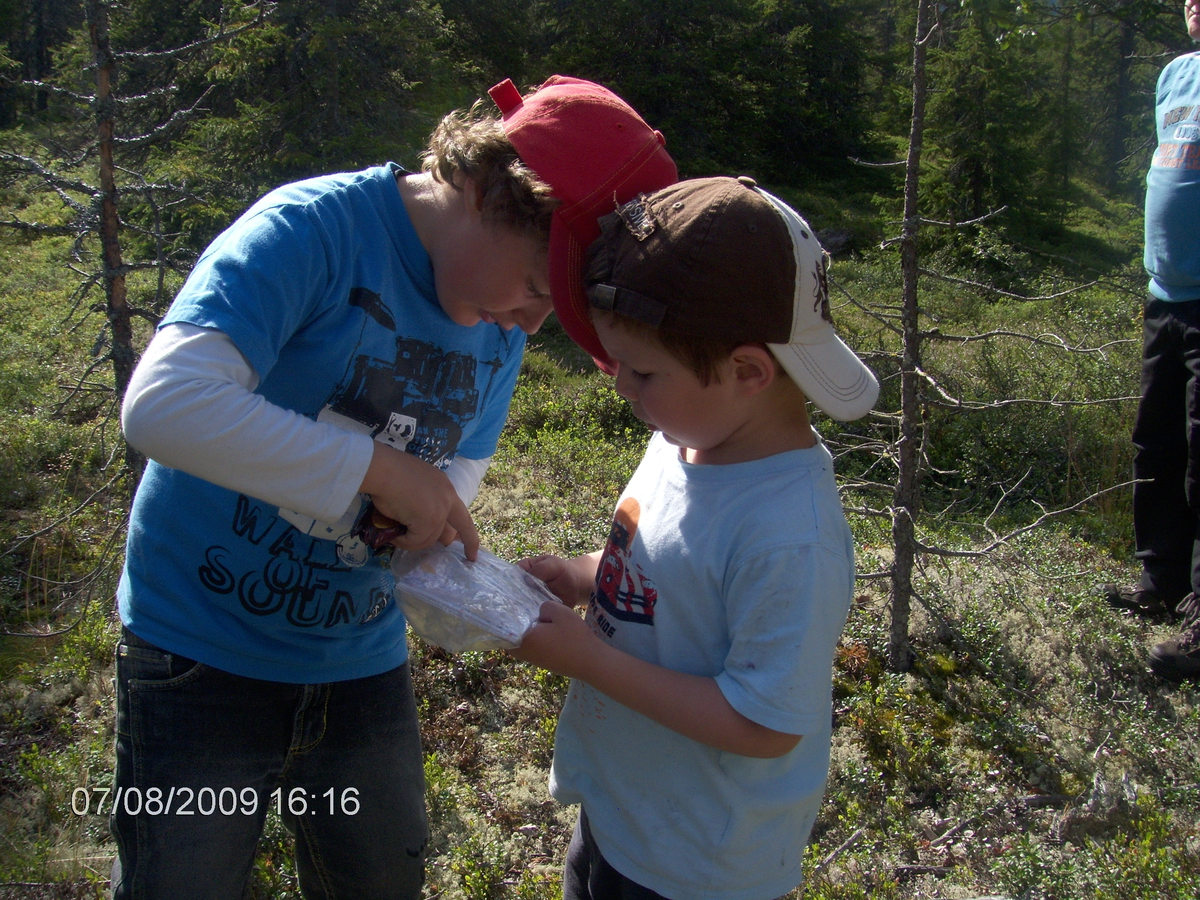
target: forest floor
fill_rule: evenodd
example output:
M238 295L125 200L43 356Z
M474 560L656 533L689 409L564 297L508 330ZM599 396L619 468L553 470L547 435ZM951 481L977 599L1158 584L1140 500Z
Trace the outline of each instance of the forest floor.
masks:
M806 855L804 897L815 900L891 900L997 898L1016 900L1193 900L1200 895L1200 685L1165 683L1146 669L1147 649L1172 631L1170 625L1131 618L1105 606L1099 585L1133 579L1128 500L1111 495L982 556L922 556L910 631L916 661L907 673L887 670L886 650L891 612L884 580L868 577L888 568L889 536L877 519L850 512L863 578L834 662L833 743L828 788ZM80 500L103 487L120 447L101 419L48 417L79 339L60 326L62 289L21 249L26 269L9 268L0 333L0 511L6 549L0 556L3 616L0 638L0 900L105 897L114 848L97 803L112 781L114 648L118 630L112 600L124 512L121 501L81 512ZM497 652L451 655L409 638L422 725L431 838L426 897L448 900L554 900L575 812L551 800L545 784L566 683ZM531 344L503 440L473 510L486 546L508 560L543 551L572 556L599 547L620 489L639 459L647 434L604 380L550 328ZM932 449L944 448L968 490L984 479L1049 487L1104 468L1109 483L1120 480L1128 431L1128 404L1117 412L1000 412L983 427L959 413L942 420ZM1136 377L1137 299L1090 297L1049 309L1057 334L1068 328L1110 348L1104 370L1081 367L1097 354L1031 362L1024 345L969 359L946 358L945 372L989 374L995 397L1022 394L1040 381L1123 397ZM249 893L260 900L298 897L288 834L270 814ZM922 523L924 540L970 551L982 517L950 502L947 513ZM976 332L1006 327L999 315L1036 334L1045 327L1039 308L979 303L966 309ZM895 296L895 287L869 266L846 263L840 289L866 298ZM839 473L871 473L850 455L838 457ZM951 299L933 310L948 331ZM821 423L826 439L842 439L829 423ZM86 585L74 579L81 566L92 572Z
M1168 684L1145 667L1147 648L1172 632L1169 624L1144 622L1109 609L1099 595L1102 582L1130 580L1132 568L1063 525L1037 531L984 558L923 558L911 630L916 663L906 674L887 671L885 653L890 609L880 581L864 581L835 657L832 761L825 801L806 854L806 885L796 898L918 898L1189 898L1200 895L1200 684ZM426 896L430 898L555 898L575 811L553 802L546 789L555 723L567 683L496 652L446 653L409 636L426 756L427 801L432 829ZM112 782L112 651L117 629L110 603L95 602L63 636L37 639L6 637L0 652L0 899L103 897L114 851L104 817L79 807ZM533 353L529 379L514 409L514 424L474 507L488 545L508 559L541 550L580 553L602 537L614 493L645 441L620 414L615 396L596 396L592 382L565 393ZM253 880L252 897L298 897L286 831L272 812ZM586 417L607 424L610 451L597 450L597 436L571 435L578 452L547 453L554 416L540 390L556 391L566 412L593 403ZM885 566L888 551L853 519L862 573ZM588 466L587 475L560 471L577 463Z

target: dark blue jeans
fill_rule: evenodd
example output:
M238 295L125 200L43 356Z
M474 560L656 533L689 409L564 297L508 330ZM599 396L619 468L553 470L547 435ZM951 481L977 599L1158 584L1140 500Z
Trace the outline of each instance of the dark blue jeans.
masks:
M1200 388L1200 301L1166 302L1151 297L1145 308L1141 395L1133 435L1135 450L1133 477L1148 480L1134 485L1134 520L1136 555L1143 567L1141 586L1180 598L1192 591L1200 593Z
M120 852L112 883L115 900L242 900L269 806L277 810L295 838L296 867L303 895L314 900L415 900L421 896L427 835L423 765L416 709L407 665L378 676L329 684L299 685L246 679L169 653L124 630L117 652L117 721L114 808L109 820Z

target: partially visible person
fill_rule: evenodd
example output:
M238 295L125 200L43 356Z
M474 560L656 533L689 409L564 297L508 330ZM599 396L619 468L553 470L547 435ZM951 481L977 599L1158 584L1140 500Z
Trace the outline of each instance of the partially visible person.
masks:
M1148 174L1145 213L1145 266L1151 277L1144 315L1144 342L1140 399L1134 430L1134 522L1136 553L1142 567L1140 582L1133 587L1105 586L1110 604L1145 616L1182 618L1180 633L1150 649L1149 665L1157 674L1172 680L1200 678L1200 292L1200 53L1192 52L1170 62L1160 75L1156 93L1157 148ZM1200 43L1200 0L1185 0L1184 13L1188 34Z
M602 221L602 234L591 249L586 281L595 329L620 393L655 433L635 474L620 496L606 548L571 560L547 555L520 561L564 601L543 603L540 619L513 655L574 679L556 733L550 788L558 801L582 805L564 870L563 900L691 900L769 900L800 883L804 849L823 796L830 761L832 656L850 606L854 577L853 544L835 485L832 457L808 420L808 400L837 420L857 419L871 410L879 389L873 374L835 334L829 310L825 254L806 221L746 177L690 180L630 202ZM571 608L586 604L586 620Z
M555 76L526 98L508 81L491 91L503 116L477 110L447 115L433 135L420 173L391 164L284 185L258 201L207 248L161 324L129 384L122 418L129 442L151 458L133 504L118 606L124 630L117 650L117 736L112 826L118 849L112 893L122 900L241 900L269 807L293 833L300 891L307 898L417 899L421 894L427 836L422 751L407 658L405 619L392 595L389 548L362 539L362 517L369 511L398 547L416 549L460 537L473 557L479 537L468 510L504 423L526 341L580 278L580 251L598 231L598 211L676 180L676 170L660 136L618 97L593 82Z

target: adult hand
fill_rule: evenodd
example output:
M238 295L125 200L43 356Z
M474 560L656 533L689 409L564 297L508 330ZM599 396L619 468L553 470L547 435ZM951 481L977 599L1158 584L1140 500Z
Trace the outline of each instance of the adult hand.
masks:
M480 541L478 531L469 512L446 475L435 467L411 455L375 442L373 456L360 490L369 495L379 512L405 526L405 531L391 542L404 550L424 550L436 542L448 544L457 538L462 541L468 560L477 558Z

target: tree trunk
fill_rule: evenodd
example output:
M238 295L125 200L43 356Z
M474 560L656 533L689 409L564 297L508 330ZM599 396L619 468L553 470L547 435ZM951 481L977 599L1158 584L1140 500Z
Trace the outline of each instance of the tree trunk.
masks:
M113 366L115 391L118 405L123 398L136 362L131 321L120 241L120 219L117 205L118 193L115 177L114 147L116 61L110 46L108 12L103 0L88 0L85 10L96 70L97 87L95 105L99 159L99 178L101 191L100 228L107 320L111 338L110 358ZM126 466L138 477L144 465L144 459L136 450L126 445Z
M1133 89L1132 72L1133 56L1136 46L1136 28L1130 21L1122 20L1119 24L1119 41L1117 51L1117 77L1115 83L1105 173L1106 187L1114 191L1120 187L1129 145L1130 130L1128 118L1131 106Z
M888 665L892 671L906 671L911 665L913 655L908 635L912 593L912 574L916 555L915 524L919 514L923 417L918 379L921 365L921 340L919 318L917 235L919 230L918 206L920 163L923 137L926 95L926 50L930 34L931 0L919 0L913 59L913 106L904 190L904 214L901 244L903 354L901 364L901 414L900 437L897 448L899 471L893 497L892 527L895 558L892 567L892 614L888 648Z

